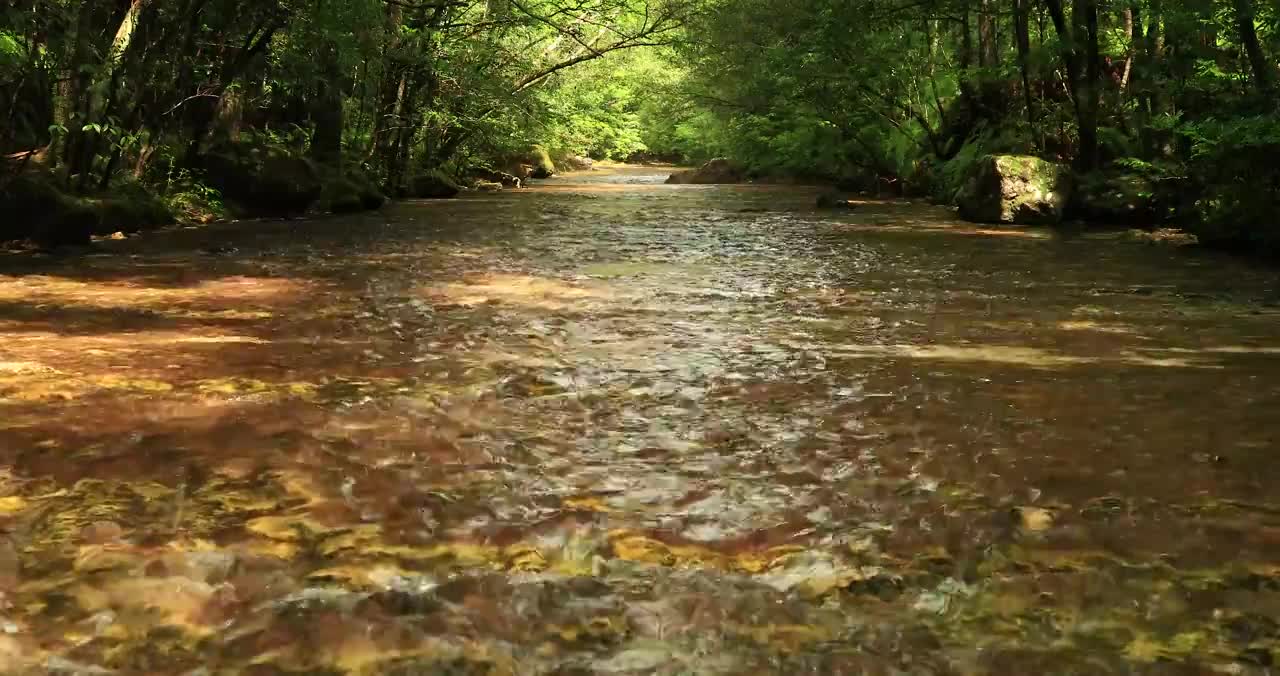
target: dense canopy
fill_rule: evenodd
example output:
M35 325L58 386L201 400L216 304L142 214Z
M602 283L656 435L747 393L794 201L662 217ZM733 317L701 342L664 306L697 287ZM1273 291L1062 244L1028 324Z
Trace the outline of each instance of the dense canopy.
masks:
M294 184L298 206L339 201L354 188L400 195L454 180L547 159L662 159L680 162L730 156L755 175L839 182L849 188L926 195L950 203L976 160L989 153L1027 154L1072 164L1085 191L1109 195L1144 225L1170 220L1223 244L1272 244L1279 175L1270 160L1280 148L1276 89L1280 10L1267 0L1015 0L803 0L781 3L764 0L239 0L9 0L0 9L0 149L10 156L9 177L35 163L58 176L64 190L83 197L124 182L140 182L187 216L253 200L237 174L307 177L326 183L319 191ZM1102 204L1082 216L1115 217L1115 205Z

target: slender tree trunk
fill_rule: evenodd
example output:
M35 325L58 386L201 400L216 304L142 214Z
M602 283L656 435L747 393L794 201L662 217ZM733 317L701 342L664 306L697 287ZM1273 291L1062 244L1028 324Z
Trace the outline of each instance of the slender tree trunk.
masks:
M1139 11L1136 6L1126 6L1122 11L1122 24L1124 33L1130 40L1124 64L1120 85L1122 98L1128 94L1136 55L1139 49L1140 37L1135 31L1135 16Z
M1004 94L999 72L1000 65L995 0L979 0L978 34L979 42L979 86L984 117L991 120L998 120L1002 115L1004 108Z
M958 57L958 64L960 68L959 79L959 87L962 99L966 102L971 110L977 107L977 95L974 89L970 71L975 62L972 34L970 24L970 9L969 0L965 0L963 4L960 29L960 51Z

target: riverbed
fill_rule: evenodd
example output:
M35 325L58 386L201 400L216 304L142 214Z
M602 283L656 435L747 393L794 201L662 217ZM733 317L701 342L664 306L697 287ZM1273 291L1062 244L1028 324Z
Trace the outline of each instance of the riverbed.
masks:
M1114 235L977 227L929 204L863 199L848 211L815 211L816 189L777 186L666 186L659 170L630 168L572 174L517 191L395 204L378 213L316 220L225 224L108 243L84 257L0 257L0 673L235 674L1267 674L1280 648L1280 275L1230 258L1117 241Z

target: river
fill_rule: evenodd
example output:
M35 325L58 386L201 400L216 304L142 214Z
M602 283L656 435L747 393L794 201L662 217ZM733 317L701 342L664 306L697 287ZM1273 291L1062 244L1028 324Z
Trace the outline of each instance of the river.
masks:
M763 186L664 186L658 170L620 169L564 176L521 191L395 204L378 213L304 221L223 224L110 243L86 257L0 259L0 673L133 674L1267 674L1280 646L1280 276L1232 259L1116 241L1115 235L981 229L928 205L868 199L849 212L815 212L813 189Z

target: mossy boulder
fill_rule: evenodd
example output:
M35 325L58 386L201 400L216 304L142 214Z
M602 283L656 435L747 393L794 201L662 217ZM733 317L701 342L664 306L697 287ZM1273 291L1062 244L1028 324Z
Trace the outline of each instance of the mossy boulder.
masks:
M201 162L208 183L219 191L232 210L243 216L286 216L304 213L318 201L324 189L321 173L312 161L276 148L260 148L232 145L208 153Z
M0 210L6 217L0 220L0 240L30 240L43 247L52 248L89 244L91 236L111 234L118 231L133 233L173 223L174 218L165 203L141 186L132 183L115 186L108 197L81 197L69 194L59 187L55 178L44 174L25 174L11 180L0 189Z
M347 173L346 178L354 184L357 189L362 206L367 210L374 210L382 207L388 199L376 182L363 171L352 170Z
M1115 174L1093 173L1080 178L1073 193L1069 212L1073 217L1092 222L1108 224L1147 224L1154 220L1156 213L1155 205L1156 185L1152 179L1138 174Z
M324 185L319 204L321 210L333 213L353 213L378 209L385 203L386 198L372 179L359 168L350 168L341 173L334 169L327 173L324 180Z
M140 202L125 198L104 198L96 200L88 200L89 208L96 213L96 222L94 226L93 235L107 235L117 232L131 234L154 229L173 223L174 219L165 206L150 200Z
M334 177L326 181L320 201L320 208L336 214L345 213L354 213L366 210L361 195L360 185L346 177Z
M155 229L174 223L176 219L168 204L158 196L140 184L132 182L127 182L113 188L110 196L93 200L99 215L98 231L94 234L105 235L116 232L133 233Z
M1060 223L1070 196L1072 184L1069 170L1064 166L1032 156L1014 155L988 155L975 162L966 181L955 197L963 218L971 222L1029 225Z
M38 174L22 174L0 185L0 213L5 214L0 220L0 241L22 240L32 237L74 210L78 205L76 200L56 187L54 177ZM84 240L88 240L89 233L85 233Z
M248 197L251 204L261 213L273 215L292 215L304 213L319 199L323 187L316 165L306 158L283 155L271 155L263 163L260 174Z
M534 165L534 171L531 175L532 178L549 178L556 174L556 163L553 163L552 158L547 150L540 146L534 146L534 151L531 152L529 159L529 164Z
M728 158L717 158L709 161L697 169L673 173L666 181L667 184L737 184L746 180L746 173Z
M417 198L451 198L457 196L462 189L457 182L444 173L438 170L427 172L416 175L409 179L407 187L407 196Z

